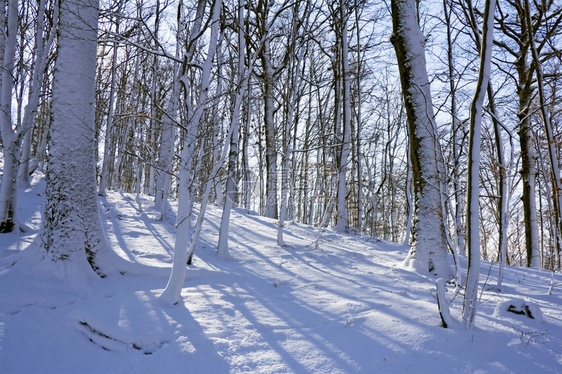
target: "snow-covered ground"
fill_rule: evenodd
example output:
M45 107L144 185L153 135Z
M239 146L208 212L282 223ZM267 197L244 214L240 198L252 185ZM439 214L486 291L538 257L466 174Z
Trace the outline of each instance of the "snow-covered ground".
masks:
M218 207L209 207L193 266L189 267L183 291L184 303L176 306L166 306L157 297L166 285L168 272L148 272L144 275L114 275L81 287L38 271L32 260L22 260L13 266L14 255L28 246L38 232L43 201L41 178L35 176L32 189L21 190L19 196L20 218L32 228L29 233L0 234L0 373L404 373L562 373L562 274L555 274L552 296L548 294L552 274L548 271L508 267L501 293L491 287L496 284L497 266L483 263L481 283L484 288L474 331L466 331L459 321L448 329L442 328L437 308L434 281L401 267L408 247L325 230L318 250L313 248L319 229L299 224L289 224L284 238L291 247L276 246L276 227L274 221L239 210L232 212L230 247L234 260L219 260L215 255L220 215ZM101 203L102 215L110 242L117 254L130 261L161 268L171 266L174 237L173 217L167 222L155 221L150 198L141 196L141 211L133 195L109 191ZM460 316L463 298L459 295L451 302L452 317ZM506 311L511 305L524 311L526 304L534 318ZM453 297L452 289L448 289L447 298Z

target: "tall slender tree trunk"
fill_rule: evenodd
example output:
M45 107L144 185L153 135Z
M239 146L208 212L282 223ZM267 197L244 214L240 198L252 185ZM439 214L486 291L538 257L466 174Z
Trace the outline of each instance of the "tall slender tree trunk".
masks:
M30 185L29 179L31 159L31 147L34 121L39 105L39 100L43 85L45 71L50 49L53 43L56 32L51 30L49 38L45 40L46 34L44 30L45 24L44 19L45 15L46 1L42 0L38 3L37 16L37 29L35 41L36 50L28 97L28 102L25 107L22 123L23 138L21 148L21 158L19 163L18 178L18 184L25 187ZM55 7L53 18L53 24L58 23L58 7Z
M362 87L361 87L363 67L362 54L361 50L358 46L357 55L357 67L356 76L357 94L355 135L356 133L356 156L357 190L357 224L356 228L360 234L362 234L363 218L363 170L362 159L361 155L362 151L361 133L362 123ZM359 7L356 3L355 10L356 45L361 46L361 29L359 23Z
M443 160L437 157L438 141L435 137L435 125L424 50L425 37L421 32L418 22L417 0L392 0L393 35L391 40L396 51L408 121L415 202L414 207L413 232L413 244L405 262L419 271L450 279L452 278L451 268L447 258L447 245L444 230L444 211L442 213L439 165Z
M16 37L18 29L18 0L9 0L6 8L8 13L7 20L7 24L3 56L1 76L0 101L0 125L2 140L4 163L4 167L0 189L0 233L7 233L19 228L19 221L17 218L17 186L16 181L18 169L18 163L20 159L20 137L12 129L12 92L14 85L14 67L16 44ZM4 13L3 6L0 12Z
M452 6L448 0L443 0L444 13L447 31L447 45L448 77L450 93L451 109L451 122L452 142L453 158L454 162L452 171L453 191L455 199L454 211L452 212L455 231L455 240L457 253L462 256L466 256L466 251L464 226L462 221L463 209L463 201L460 178L460 166L461 150L460 143L462 138L459 134L462 130L462 125L458 118L457 99L457 90L455 78L455 68L454 45L451 20Z
M555 236L555 250L560 254L562 237L562 182L560 176L560 165L555 147L556 141L553 132L553 128L547 106L544 87L544 78L539 54L535 43L533 34L529 0L524 0L525 16L525 20L526 28L528 33L529 45L534 63L536 74L541 117L544 125L551 167L551 178L554 201L553 208L554 206ZM532 255L531 266L535 266L538 260L540 267L540 258L536 260L536 255L533 251ZM556 266L560 268L560 262Z
M284 131L282 183L282 193L280 215L278 224L277 239L277 243L281 246L286 246L284 239L283 233L285 222L289 214L289 201L293 182L290 176L291 172L292 149L293 133L297 134L297 125L298 121L295 120L298 110L298 96L301 86L301 62L304 55L305 49L301 48L298 52L294 50L290 52L291 57L293 61L293 67L291 77L289 82L290 86L288 97L288 112ZM291 41L293 48L296 48L296 41L298 34L298 8L295 8L292 21L293 23ZM306 21L305 31L308 26L308 3L304 10Z
M269 40L266 40L263 47L262 59L264 79L264 119L266 146L266 171L267 175L266 182L266 212L265 216L271 218L278 218L277 178L277 152L276 133L274 119L274 112L275 106L273 92L274 87L273 70L270 59L271 55ZM266 35L268 30L263 31Z
M484 14L484 21L480 54L479 76L474 97L471 103L470 114L469 150L468 167L467 192L467 238L468 260L467 276L463 306L463 321L467 329L472 328L475 320L477 305L478 285L480 273L480 232L479 183L481 131L482 110L490 75L490 70L493 40L494 14L496 0L486 0Z
M154 54L152 64L152 75L150 95L150 99L151 103L150 108L150 125L147 138L149 151L148 156L150 163L146 165L147 171L145 185L147 195L152 196L155 194L155 186L157 169L154 166L156 158L157 140L159 131L158 108L160 104L157 91L158 87L159 62L157 54ZM155 16L153 37L157 45L159 36L161 16L161 4L160 0L156 0Z
M117 74L117 60L119 43L116 39L113 44L113 50L111 70L111 76L108 109L106 124L106 129L104 141L102 167L100 177L100 181L98 189L98 194L104 197L106 188L109 182L109 169L110 155L113 139L112 132L113 134L113 125L114 105L116 88ZM119 35L120 18L120 14L121 3L119 3L116 16L115 27L115 33Z
M246 48L245 41L244 28L245 18L244 14L245 0L239 0L238 5L238 49L239 53L238 60L238 87L233 104L233 109L230 126L230 135L227 140L229 143L228 166L228 175L226 185L225 200L221 219L217 249L217 256L222 259L226 259L230 258L228 240L229 232L230 216L236 197L236 185L235 181L236 165L238 154L239 127L242 101L245 91L247 80L245 66L245 52Z
M532 267L540 267L540 251L536 201L536 193L537 161L536 148L533 136L530 118L530 106L534 93L533 80L533 73L528 63L529 39L530 34L527 30L526 22L522 21L521 25L520 46L515 64L518 82L517 87L517 92L519 100L519 125L518 132L520 140L521 154L521 167L520 172L523 184L522 197L524 214L525 236L525 242L527 257L527 266ZM525 8L522 6L517 6L518 15L521 20L525 20Z
M166 220L169 207L168 199L170 191L171 177L176 132L175 118L176 120L179 95L179 76L177 63L174 63L173 73L174 79L172 83L172 90L162 122L162 133L158 159L159 169L157 173L155 201L155 207L160 213L160 219ZM177 25L181 23L183 1L178 2L177 19ZM180 42L180 31L178 28L176 38L176 58L179 58Z
M496 150L498 158L499 170L499 197L497 206L499 218L498 260L499 264L499 273L496 286L501 287L503 281L504 269L506 263L509 219L508 203L510 199L509 184L509 177L510 167L506 159L504 142L502 136L501 125L496 116L495 102L493 88L490 81L487 88L489 103L489 107L492 114L494 127ZM511 148L513 153L513 146Z
M342 51L341 55L342 71L343 101L343 107L342 142L340 158L340 168L338 174L337 207L337 212L335 230L339 232L346 232L348 228L347 191L347 175L351 138L351 104L349 60L349 53L347 27L347 21L349 16L345 1L341 1L340 5L341 29L341 45Z
M222 6L222 0L216 0L212 10L211 35L206 59L202 67L201 86L196 109L189 121L181 160L179 182L179 196L173 266L168 283L162 294L161 298L171 304L177 304L181 299L181 292L185 278L189 246L192 240L193 228L192 224L193 206L191 187L193 176L193 162L195 143L195 136L204 111L207 106L207 100L213 60L216 53L219 24L219 19Z

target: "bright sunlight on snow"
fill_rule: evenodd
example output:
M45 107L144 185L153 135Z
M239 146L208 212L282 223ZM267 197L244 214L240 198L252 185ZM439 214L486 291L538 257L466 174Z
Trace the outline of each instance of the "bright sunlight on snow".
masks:
M127 261L144 265L140 275L111 276L81 287L71 284L40 266L36 255L22 251L32 243L40 227L44 183L40 175L35 175L32 188L19 191L19 217L33 229L25 234L0 234L0 373L404 373L562 373L562 275L554 274L554 286L550 295L551 273L544 270L508 267L501 291L494 288L498 269L496 265L482 264L480 303L474 330L467 332L458 320L462 306L462 294L453 298L453 287L447 288L446 297L452 299L451 314L456 321L448 329L442 328L436 301L435 281L400 267L408 248L366 237L338 234L330 230L324 232L318 249L313 248L319 229L299 224L289 224L285 233L286 248L277 246L275 221L237 209L232 213L230 247L234 260L220 260L215 256L221 210L209 206L193 265L189 266L183 290L183 304L170 307L156 299L166 285L172 260L174 239L174 214L165 222L155 220L152 198L141 196L140 210L134 195L110 191L99 205L112 248Z

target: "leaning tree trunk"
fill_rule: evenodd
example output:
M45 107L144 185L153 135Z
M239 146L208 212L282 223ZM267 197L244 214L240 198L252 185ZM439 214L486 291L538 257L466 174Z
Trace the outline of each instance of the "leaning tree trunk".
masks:
M426 68L424 48L425 37L421 32L418 21L416 0L392 0L393 35L392 40L397 56L404 99L409 127L409 133L415 202L412 238L412 247L406 260L407 264L411 265L418 271L435 275L449 279L452 277L451 267L447 259L447 249L439 184L439 163L444 161L436 156L438 147L435 137L435 126L429 83Z
M83 277L93 270L102 275L102 270L97 260L99 255L108 251L108 244L102 226L96 191L94 112L98 9L98 0L62 0L60 4L60 27L58 41L59 48L53 85L49 153L46 178L46 203L40 237L46 259L65 264L66 271L72 276Z
M480 235L479 182L481 131L482 109L490 74L491 57L493 40L494 12L497 0L486 0L480 54L479 76L474 97L471 103L470 113L469 146L467 192L467 239L468 263L466 285L463 306L463 320L467 329L473 327L476 314L478 286L480 271Z
M228 240L230 216L236 195L236 186L235 179L236 165L238 154L238 148L239 128L241 107L249 74L246 74L245 65L245 38L242 32L244 25L244 12L245 0L239 0L238 17L238 26L239 30L238 37L239 54L238 59L238 89L235 95L234 104L229 133L229 137L225 141L229 142L228 165L228 173L225 198L221 219L217 249L217 256L222 259L226 259L230 258Z
M213 61L217 45L220 12L222 5L222 0L216 0L212 13L211 36L209 42L207 57L202 67L201 86L196 109L188 124L187 133L181 158L179 181L179 197L176 230L176 238L172 271L166 287L160 297L171 304L177 304L181 299L181 294L186 272L186 265L188 258L188 248L193 238L193 227L192 223L193 207L191 188L193 177L192 168L195 144L195 136L204 111L207 106L207 99Z

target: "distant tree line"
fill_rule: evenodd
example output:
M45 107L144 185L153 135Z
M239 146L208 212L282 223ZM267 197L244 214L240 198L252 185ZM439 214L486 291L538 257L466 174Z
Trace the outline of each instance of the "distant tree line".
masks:
M288 245L282 231L288 222L299 222L397 242L412 243L409 259L421 271L449 277L448 252L461 257L477 245L477 259L511 265L560 269L561 221L562 97L560 87L562 68L562 6L555 1L499 0L491 4L458 0L428 1L394 0L387 2L309 0L305 1L227 0L25 0L6 0L0 10L0 59L1 63L0 120L4 167L0 197L0 232L26 231L17 214L17 186L28 186L32 172L49 170L46 164L56 158L57 116L57 75L64 67L65 40L93 37L96 52L92 91L91 157L98 196L110 189L153 196L161 219L167 219L170 199L179 199L177 230L183 233L175 249L186 254L177 263L191 262L205 206L211 202L225 207L218 246L219 256L228 257L228 215L234 206L277 220L279 245ZM67 16L80 8L93 9L98 22ZM491 44L484 45L485 9L490 9ZM201 204L200 218L192 216L194 203ZM81 177L77 173L63 183L77 183ZM486 69L482 63L485 52L490 51ZM74 26L64 31L65 21ZM481 91L480 104L473 100Z

